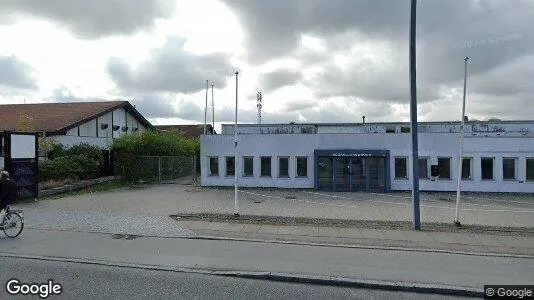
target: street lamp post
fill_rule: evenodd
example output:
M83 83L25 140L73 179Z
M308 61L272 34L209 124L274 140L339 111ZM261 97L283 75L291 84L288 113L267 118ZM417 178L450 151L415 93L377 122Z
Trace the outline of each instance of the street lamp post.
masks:
M410 32L409 37L409 43L410 85L410 92L411 98L410 105L411 125L412 147L412 177L413 184L412 188L413 208L413 226L414 230L420 230L420 206L419 191L418 144L417 112L417 99L416 76L416 12L417 0L411 0Z
M215 126L214 111L214 86L213 84L211 85L212 91L212 134L215 130Z
M456 207L454 224L457 226L461 226L459 219L459 207L461 192L461 180L463 164L463 147L464 133L465 115L466 93L467 72L468 64L469 57L464 57L464 81L463 92L462 111L460 133L460 145L459 156L458 169L457 188Z
M238 200L238 179L237 175L238 171L238 164L237 147L238 143L237 132L238 107L238 76L239 72L237 71L235 72L236 84L235 114L234 137L234 201L234 216L238 217L239 215Z
M209 82L210 81L206 80L206 89L205 106L205 114L204 131L204 135L206 135L207 131L206 132L207 120L207 116L208 98Z

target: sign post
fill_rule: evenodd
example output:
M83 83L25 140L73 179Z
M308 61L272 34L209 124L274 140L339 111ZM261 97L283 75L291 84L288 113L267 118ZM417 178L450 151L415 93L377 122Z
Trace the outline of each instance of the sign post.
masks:
M4 135L5 139L5 169L10 173L10 177L17 182L19 190L19 199L36 198L38 197L38 184L39 180L38 173L38 137L37 133L17 132L10 132L6 131Z

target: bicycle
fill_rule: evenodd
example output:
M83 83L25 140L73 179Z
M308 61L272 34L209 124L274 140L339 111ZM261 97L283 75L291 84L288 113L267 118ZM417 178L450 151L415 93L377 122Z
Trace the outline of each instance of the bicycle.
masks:
M0 225L0 229L2 229L7 237L14 238L20 235L23 229L24 225L24 219L22 214L22 210L11 210L9 205L7 206L5 215L3 221Z

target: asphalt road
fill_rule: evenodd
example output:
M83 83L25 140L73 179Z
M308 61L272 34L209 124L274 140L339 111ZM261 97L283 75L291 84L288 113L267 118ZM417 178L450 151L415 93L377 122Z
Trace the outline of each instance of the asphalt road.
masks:
M161 271L152 271L121 267L112 267L75 263L53 262L30 259L0 258L0 281L2 282L1 299L38 299L37 295L13 296L6 292L6 282L10 279L15 278L25 283L41 283L51 279L56 283L61 284L63 292L59 295L52 295L47 299L432 299L470 299L460 297L375 290L288 283L207 275Z
M361 280L375 280L410 284L412 283L445 285L481 289L487 284L531 284L534 279L533 259L523 258L478 256L423 252L419 252L367 249L358 249L317 246L237 241L184 239L180 238L138 237L123 239L110 234L26 229L17 239L0 238L0 252L9 254L82 259L133 264L142 264L174 269L181 268L212 270L297 274L351 278Z

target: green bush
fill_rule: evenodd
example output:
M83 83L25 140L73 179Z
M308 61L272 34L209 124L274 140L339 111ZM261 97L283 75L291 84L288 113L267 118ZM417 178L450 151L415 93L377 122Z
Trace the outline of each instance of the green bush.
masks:
M128 134L114 140L112 147L115 153L115 160L116 172L121 175L124 179L132 181L138 181L139 179L150 180L154 180L157 175L157 169L158 161L151 159L140 160L140 156L167 156L188 158L200 155L200 143L198 139L187 139L180 134L169 132L156 132L148 131L138 134ZM191 169L191 164L176 162L172 162L172 174L181 174L186 173L187 168ZM162 170L164 173L168 170Z
M52 149L49 154L49 159L55 159L61 157L77 155L84 155L90 158L103 164L103 158L102 149L98 148L99 147L93 146L85 143L81 144L75 145L69 148L65 148L64 146L60 145L54 145Z
M52 160L40 161L39 164L39 176L40 181L70 179L74 180L95 178L99 176L102 168L100 162L84 154L76 155L58 157Z

